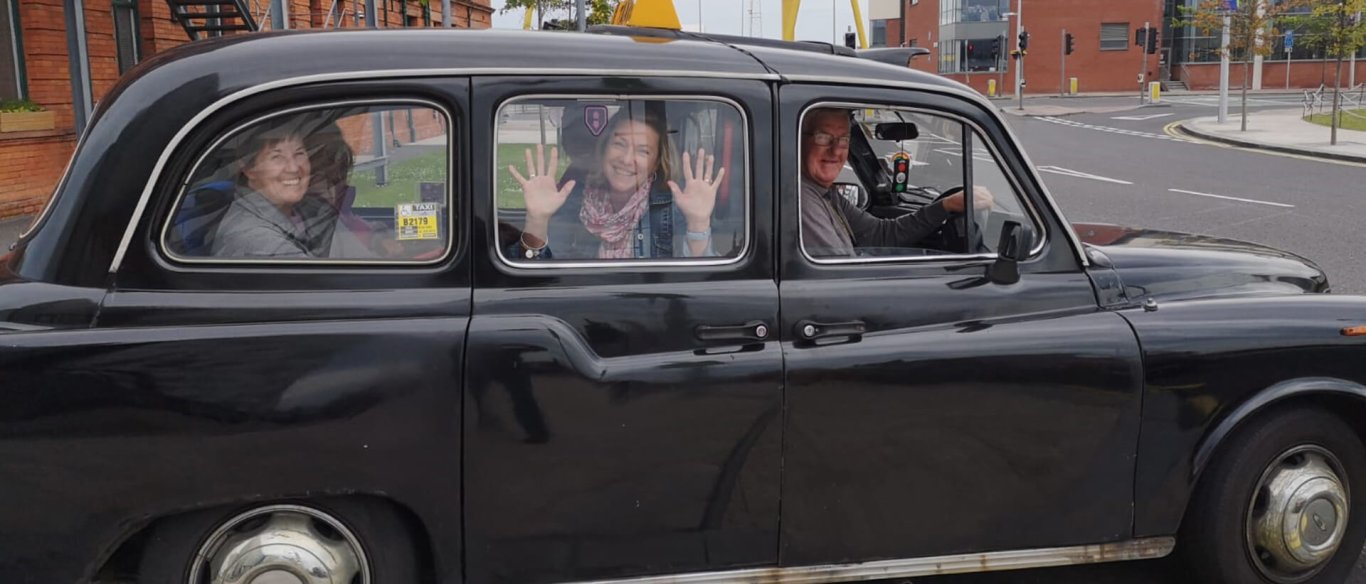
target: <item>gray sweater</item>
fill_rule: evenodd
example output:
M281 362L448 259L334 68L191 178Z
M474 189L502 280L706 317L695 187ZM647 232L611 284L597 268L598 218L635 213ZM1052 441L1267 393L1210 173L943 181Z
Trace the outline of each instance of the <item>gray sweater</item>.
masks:
M860 209L835 192L833 188L825 188L803 177L801 193L802 237L804 248L814 257L852 256L856 247L915 247L921 239L937 230L950 215L940 201L927 205L915 213L892 219L879 218Z
M212 252L215 257L250 258L324 258L328 257L336 224L337 214L331 206L311 196L304 197L293 209L302 220L298 223L285 215L262 195L248 189L239 189L233 202L220 222L212 242Z

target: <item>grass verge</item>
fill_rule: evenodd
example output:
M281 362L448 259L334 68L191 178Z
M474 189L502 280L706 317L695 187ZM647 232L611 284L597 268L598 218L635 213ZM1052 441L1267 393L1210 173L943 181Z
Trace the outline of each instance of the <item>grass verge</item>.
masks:
M1366 131L1366 109L1357 109L1355 110L1342 110L1340 117L1340 122L1339 127L1343 129L1361 131ZM1309 116L1305 120L1322 126L1331 127L1331 113L1317 114Z

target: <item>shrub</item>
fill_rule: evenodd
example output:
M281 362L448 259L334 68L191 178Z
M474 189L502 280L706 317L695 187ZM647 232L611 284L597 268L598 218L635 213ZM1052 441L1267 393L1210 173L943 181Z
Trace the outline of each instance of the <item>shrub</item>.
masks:
M42 106L27 100L0 100L0 113L27 112L36 112L46 110Z

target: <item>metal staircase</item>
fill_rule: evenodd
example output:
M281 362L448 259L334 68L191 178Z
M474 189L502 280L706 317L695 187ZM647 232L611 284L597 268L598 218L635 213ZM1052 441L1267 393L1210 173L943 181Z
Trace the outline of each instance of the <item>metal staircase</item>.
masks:
M260 28L249 9L245 0L166 0L170 7L173 18L183 27L192 40L198 40L204 36L220 36L226 32L254 32Z

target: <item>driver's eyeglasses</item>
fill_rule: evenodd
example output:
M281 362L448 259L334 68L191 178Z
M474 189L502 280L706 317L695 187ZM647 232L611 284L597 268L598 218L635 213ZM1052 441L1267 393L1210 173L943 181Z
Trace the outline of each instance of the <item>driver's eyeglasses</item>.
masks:
M823 132L814 132L810 134L812 142L816 145L822 147L830 147L835 145L842 148L848 148L852 139L849 135L837 136Z

